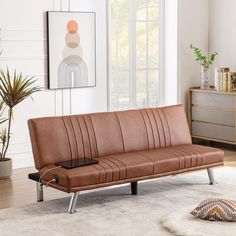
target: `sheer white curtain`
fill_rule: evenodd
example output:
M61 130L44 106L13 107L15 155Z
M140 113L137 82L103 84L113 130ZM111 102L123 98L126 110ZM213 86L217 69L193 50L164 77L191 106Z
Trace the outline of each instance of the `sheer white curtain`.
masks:
M157 106L162 103L161 98L162 83L161 79L163 55L162 51L163 21L163 0L110 0L108 5L109 11L109 52L110 62L109 95L110 99L109 104L110 110L120 110L130 108L153 107Z

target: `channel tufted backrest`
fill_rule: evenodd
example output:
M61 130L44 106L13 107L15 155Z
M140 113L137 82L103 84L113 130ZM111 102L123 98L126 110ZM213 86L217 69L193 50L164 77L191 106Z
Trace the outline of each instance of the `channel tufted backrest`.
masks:
M36 169L40 169L46 165L65 160L76 159L80 157L96 157L113 154L151 149L167 147L192 143L185 114L182 105L162 107L163 108L133 110L114 112L98 113L82 115L76 115L57 117L51 117L31 119L28 122Z

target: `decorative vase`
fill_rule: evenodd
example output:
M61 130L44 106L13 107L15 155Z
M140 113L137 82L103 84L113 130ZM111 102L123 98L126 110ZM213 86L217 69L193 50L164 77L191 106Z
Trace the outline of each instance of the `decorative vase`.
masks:
M206 90L210 89L210 84L209 73L209 69L207 69L202 66L201 67L201 88L202 90Z
M9 159L7 159L4 161L0 161L0 180L10 178L12 174L12 160L8 158Z

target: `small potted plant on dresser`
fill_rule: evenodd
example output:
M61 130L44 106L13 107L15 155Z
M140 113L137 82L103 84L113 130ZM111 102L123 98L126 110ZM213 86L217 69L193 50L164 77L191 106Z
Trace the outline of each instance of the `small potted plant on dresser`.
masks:
M192 45L194 44L190 44L190 48L193 49L195 57L195 60L200 63L201 67L201 89L206 90L210 89L210 81L211 83L209 76L209 69L210 67L213 63L215 59L218 54L217 52L214 52L208 57L202 53L201 49L200 49L196 47Z
M13 111L14 107L29 97L34 93L40 90L39 86L34 86L35 80L31 77L23 77L21 73L19 75L15 70L13 75L11 75L8 69L6 71L0 70L0 100L1 98L0 105L0 124L2 127L0 130L0 141L1 145L0 160L0 179L6 179L10 177L12 173L12 162L11 158L7 156L7 152L9 147L10 142L11 128L13 116ZM3 115L7 113L6 117L5 119Z

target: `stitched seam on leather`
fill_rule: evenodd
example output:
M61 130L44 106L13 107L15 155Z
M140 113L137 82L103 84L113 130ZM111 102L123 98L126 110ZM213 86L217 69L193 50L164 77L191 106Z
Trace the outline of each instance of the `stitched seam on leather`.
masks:
M114 164L114 163L107 159L103 159L102 161L110 167L112 171L112 181L114 181L114 172L116 171L113 171L114 169L113 165L112 167L108 162L107 164L107 160L109 163L109 161L115 165L116 167L118 166ZM118 174L120 174L119 171L119 166L118 169ZM119 175L119 177L120 177L120 176Z
M107 182L107 172L105 167L100 164L102 163L99 163L99 166L102 167L103 170L105 175L105 182ZM99 160L99 162L100 162L100 161Z
M172 158L179 158L180 159L179 162L179 168L181 169L185 168L185 164L184 163L184 167L181 168L181 162L180 164L181 160L185 161L185 159L183 159L183 155L182 152L181 152L177 150L177 153L176 150L173 148L169 149L167 148L163 148L166 150L164 151L169 153L174 154L174 157ZM177 154L178 152L179 154L180 155Z
M110 156L120 163L125 167L125 173L126 171L125 178L127 178L127 166L121 161L114 156Z
M95 165L92 165L92 167L94 167L97 171L99 175L99 183L102 183L101 178L101 172L99 168ZM106 171L105 173L105 180L106 180ZM101 166L100 164L99 166ZM103 181L105 182L107 181L105 181Z
M85 153L84 140L82 131L80 123L77 116L75 116L76 120L78 124L79 129L81 134L81 138L83 150L83 157L85 157Z
M206 153L202 152L196 148L196 150L194 146L192 146L193 150L197 151L197 153L201 155L202 163L203 165L205 162L205 154ZM200 163L200 165L201 165L201 164Z
M78 149L76 136L74 128L73 123L71 119L71 117L69 117L70 122L72 129L72 131L75 143L76 151L76 159L80 158L79 157Z
M154 173L154 163L152 159L148 156L142 153L138 152L137 153L143 156L148 158L152 163L153 167L153 175Z
M196 164L194 166L197 166L197 152L196 152L193 150L190 151L193 153L194 156L190 159L192 159L192 163L191 163L193 167L193 163L194 164ZM196 163L194 163L194 162L195 162Z
M161 124L163 132L163 134L165 142L165 147L167 147L166 142L166 136L164 127L163 122L158 109L156 109L158 115L160 119Z
M100 180L102 179L101 176L102 176L101 171L98 167L97 165L92 165L95 169L96 167L97 172L98 170L99 178L99 183L102 183L103 181ZM100 165L98 166L102 168L105 175L105 181L104 182L106 182L106 172L103 166Z
M68 147L69 145L70 157L72 161L72 152L70 144L70 142L68 134L68 130L67 130L65 122L63 117L61 117L61 118L63 122L66 134L67 137Z
M195 146L190 144L191 148L196 151L202 154L204 154L204 152L202 152L199 150L197 149L199 148L195 148Z
M205 162L205 153L200 151L197 151L201 154L201 158L202 162L201 164L202 166Z
M86 130L87 132L88 138L89 148L90 154L90 158L92 158L92 152L90 138L88 129L84 116L82 116L83 122L84 120Z
M125 178L127 178L127 168L125 164L118 159L113 156L110 157L115 160L121 164L121 166L122 164L124 168L125 166ZM117 165L119 168L119 170L121 170L119 166ZM109 159L112 163L113 161Z
M112 163L116 166L117 166L117 167L119 171L119 181L121 178L121 170L118 164L111 160L107 158L105 159L109 161Z
M157 123L156 117L155 117L153 109L149 110L152 112L153 116L155 122L158 135L159 141L159 147L156 148L162 147L161 146L161 142L160 135Z
M184 150L182 150L182 152L187 153L190 157L190 162L192 167L193 167L192 160L191 154L192 156L193 154L196 159L196 163L197 165L197 161L198 159L197 154L200 154L200 156L204 156L202 155L204 154L196 150L195 151L193 150L189 150L189 152L188 152ZM178 150L179 150L179 148L175 148ZM198 152L195 152L196 151Z
M170 129L169 123L167 117L165 110L166 109L163 109L163 113L167 124L169 134L170 140L170 146L172 146L172 139Z
M144 117L142 113L143 112L139 110L140 113L144 122L146 130L146 134L147 138L148 149L150 149L149 140L148 132L146 123Z
M123 134L120 121L116 112L114 112L115 115L117 119L120 129L121 136L122 140L123 147L123 151L125 154L125 150L124 139Z
M190 160L190 167L193 167L193 163L192 156L194 155L196 159L196 153L190 150L189 151L183 150L179 150L179 148L175 148L175 150L178 150L182 152L187 154L189 156Z
M94 156L94 152L96 153L96 149L95 145L93 145L95 141L92 133L90 129L91 128L90 119L89 115L88 115L85 117L89 119L85 119L86 127L87 127L88 135L90 141L91 157L96 156L96 154Z
M183 150L182 149L180 150L175 147L174 146L173 150L176 154L177 151L177 153L181 153L180 154L183 159L184 162L183 165L184 163L183 168L184 170L186 168L186 154L189 158L190 157L189 153L187 153ZM190 167L187 167L187 169L188 168Z
M108 166L111 170L112 178L112 182L113 180L113 171L112 167L103 160L99 160L100 165L104 168L106 176L106 182L109 182L107 176L108 176L107 173L106 168L100 164L102 163Z
M152 133L154 145L154 148L156 148L155 141L154 133L151 121L149 115L147 111L147 108L145 111L147 115L150 125Z
M95 132L93 123L91 118L89 114L89 117L91 124L94 137L95 143L95 147L97 155L96 155L98 158L98 151L97 140Z

